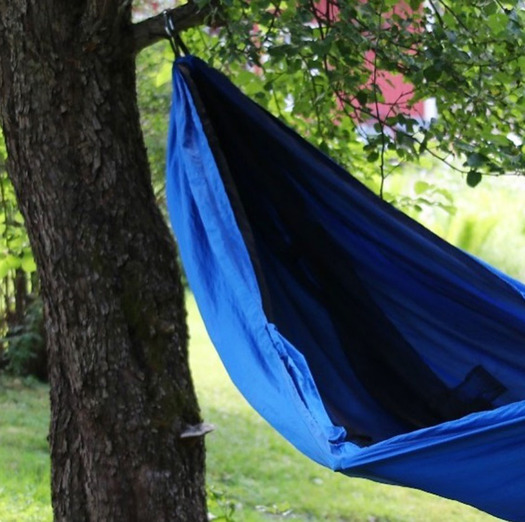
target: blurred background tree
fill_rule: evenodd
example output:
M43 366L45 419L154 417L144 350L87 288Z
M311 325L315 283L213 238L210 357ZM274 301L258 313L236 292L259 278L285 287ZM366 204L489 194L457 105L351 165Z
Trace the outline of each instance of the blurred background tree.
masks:
M18 208L13 187L5 170L6 154L5 144L0 132L0 366L17 375L33 375L44 381L47 377L47 367L41 302L38 296L38 280L36 274L36 268L22 216Z

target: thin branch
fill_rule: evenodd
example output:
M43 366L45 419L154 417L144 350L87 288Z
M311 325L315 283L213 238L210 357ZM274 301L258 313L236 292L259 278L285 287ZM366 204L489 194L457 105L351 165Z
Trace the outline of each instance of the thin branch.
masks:
M439 24L442 28L446 28L446 24L445 24L442 16L438 9L432 0L428 0L428 2L432 8L433 11L439 23Z
M455 18L456 22L468 33L472 35L472 31L470 29L455 11L443 0L438 0L438 2L442 5L445 10L449 12L451 16Z
M280 0L274 3L273 2L274 9L272 14L272 18L266 32L261 44L261 46L263 49L265 45L269 40L272 34L276 20L280 16L282 12L280 7L281 3Z
M362 106L358 108L354 106L346 99L341 95L340 91L335 88L331 85L332 92L340 103L340 107L344 114L353 122L356 120L362 123L366 120L361 115L365 114L369 120L378 120L378 115L373 110ZM443 163L455 171L462 174L467 174L468 170L459 168L447 159L450 154L446 156L442 156L429 147L426 150L430 155ZM414 136L399 128L388 124L385 120L381 120L383 127L395 132L403 134L413 140L416 145L421 145L422 141L418 139ZM351 105L356 114L353 114L348 110L347 105Z
M373 80L372 84L373 88L375 109L380 129L381 142L380 165L380 170L381 180L379 192L379 197L384 200L384 188L387 175L385 173L385 155L387 144L386 145L385 129L384 124L381 118L380 113L378 97L378 92L379 86L377 80L378 65L377 60L377 50L379 47L379 37L381 31L383 18L382 13L384 6L384 0L383 0L380 11L378 14L378 19L375 37L374 50L373 73Z
M175 31L178 32L204 24L208 18L217 12L217 2L212 1L201 9L193 2L189 2L181 6L168 10L168 13L172 20ZM133 48L136 54L145 48L150 46L167 37L165 29L165 21L164 14L162 13L133 25L132 40L133 38ZM213 27L220 25L220 20L213 20Z

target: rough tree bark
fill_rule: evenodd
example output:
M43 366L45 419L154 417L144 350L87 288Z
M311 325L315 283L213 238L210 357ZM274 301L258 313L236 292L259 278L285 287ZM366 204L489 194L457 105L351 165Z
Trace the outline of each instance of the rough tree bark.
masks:
M72 522L93 521L206 521L204 482L204 451L202 438L180 439L187 425L199 424L200 417L187 363L185 313L174 244L154 202L136 102L133 39L130 0L0 0L0 116L9 154L8 167L26 223L41 279L49 349L52 415L50 437L52 460L52 495L55 520Z

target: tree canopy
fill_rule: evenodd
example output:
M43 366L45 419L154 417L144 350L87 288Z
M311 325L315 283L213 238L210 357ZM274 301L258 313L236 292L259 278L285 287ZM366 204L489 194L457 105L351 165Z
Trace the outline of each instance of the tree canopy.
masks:
M525 63L522 51L525 40L525 13L519 1L492 0L451 2L439 0L400 2L396 0L342 1L224 0L213 14L221 27L204 33L198 28L189 38L189 48L231 75L248 94L290 123L313 142L356 173L370 171L365 164L370 162L382 180L401 163L418 160L423 155L437 158L465 176L469 185L475 186L485 174L522 174L525 170L521 133L524 123L525 92L522 81ZM402 111L385 98L385 85L400 74L408 85L403 100L395 100L406 107ZM435 100L438 116L430 121L423 121L408 109L422 100ZM199 5L209 5L209 0L200 0ZM362 136L364 127L368 129L366 139Z

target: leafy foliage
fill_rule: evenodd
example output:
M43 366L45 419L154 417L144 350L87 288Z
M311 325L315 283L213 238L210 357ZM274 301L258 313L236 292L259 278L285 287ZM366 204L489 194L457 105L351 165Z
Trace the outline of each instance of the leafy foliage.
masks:
M484 174L524 173L525 165L521 136L524 123L525 92L522 80L525 64L522 51L525 40L525 12L517 1L483 0L479 2L434 0L428 2L389 0L350 1L222 0L221 5L226 26L206 37L205 48L194 35L190 47L233 76L248 94L290 123L321 149L327 150L352 171L371 173L366 161L380 174L379 193L388 174L407 161L416 161L423 155L434 156L465 175L469 186L477 186ZM389 82L401 74L407 83L407 96L397 104L387 102L384 91ZM429 122L422 121L409 110L417 101L435 99L439 117ZM367 137L363 140L363 129L367 129Z
M139 80L138 98L141 115L141 123L150 163L153 187L159 204L165 210L164 193L165 151L168 120L167 115L169 111L171 95L170 79L173 54L168 45L160 44L142 52L137 61L137 73Z
M209 511L208 516L209 520L229 522L235 522L235 518L234 516L236 507L235 502L227 498L224 492L211 486L207 488L207 493L208 507Z
M23 219L18 207L14 190L8 177L5 168L5 161L7 156L1 135L0 136L0 203L1 207L0 218L0 279L4 279L10 272L20 269L30 274L36 271L36 266L33 257Z
M7 361L7 371L13 375L22 376L33 376L45 381L47 377L47 363L44 328L43 311L42 300L37 298L27 307L21 324L17 324L10 328L7 336L0 341L8 343L8 347L5 357Z
M27 308L31 301L29 293L36 290L36 267L22 216L18 207L14 190L6 171L7 152L3 138L0 133L0 336L0 362L7 366L13 373L20 374L37 373L39 377L44 378L46 373L45 350L43 341L35 336L41 325L36 328L34 321L42 323L41 304L39 309L34 308L39 301Z

